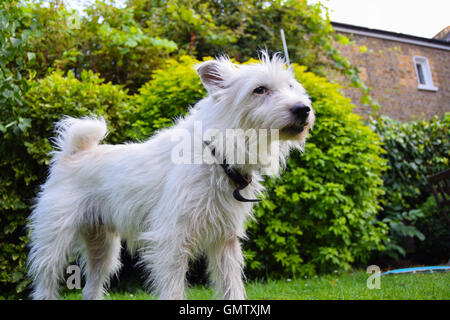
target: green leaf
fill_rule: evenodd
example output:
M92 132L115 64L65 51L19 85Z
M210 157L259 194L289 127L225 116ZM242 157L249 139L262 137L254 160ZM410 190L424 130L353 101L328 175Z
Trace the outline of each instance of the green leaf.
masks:
M36 59L36 54L32 52L27 52L28 61L32 61Z

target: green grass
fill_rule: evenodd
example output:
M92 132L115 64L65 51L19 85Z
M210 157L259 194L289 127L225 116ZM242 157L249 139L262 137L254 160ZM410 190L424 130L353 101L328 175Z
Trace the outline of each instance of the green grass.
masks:
M366 284L369 275L361 272L337 275L329 275L304 279L271 280L264 282L251 282L246 285L248 300L349 300L392 300L429 299L450 300L450 273L392 275L380 277L380 289L368 289ZM132 293L120 292L122 293L113 292L104 297L108 300L140 300L155 299L156 297L141 290ZM188 299L199 300L209 300L215 298L211 288L197 286L188 289L187 295ZM63 298L69 300L81 299L81 293L77 291L66 294Z

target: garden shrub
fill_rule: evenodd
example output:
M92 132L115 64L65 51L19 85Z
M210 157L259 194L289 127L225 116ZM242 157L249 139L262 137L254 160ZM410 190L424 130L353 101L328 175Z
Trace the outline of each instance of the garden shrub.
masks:
M2 288L13 287L19 284L18 289L22 291L24 287L22 270L25 259L25 237L16 231L19 226L23 225L23 221L27 214L23 203L17 189L22 188L22 184L15 182L16 172L9 166L13 163L17 164L16 170L20 170L21 158L14 159L11 155L14 151L14 142L9 133L13 131L19 131L26 123L24 119L16 117L17 111L23 107L22 95L28 90L28 85L24 76L28 73L27 69L28 58L32 56L33 52L27 52L27 41L32 32L28 19L19 7L19 1L13 0L2 0L0 4L0 152L1 156L0 163L0 287L0 297L7 292Z
M440 212L434 197L435 196L431 195L421 205L419 209L424 216L416 222L415 226L425 237L424 241L417 241L415 246L414 259L417 262L425 265L434 264L447 263L449 258L450 248L450 227L448 222Z
M69 8L61 0L46 0L46 5L41 2L25 2L19 6L23 16L27 18L34 31L29 35L27 51L31 51L28 57L30 58L29 71L39 78L43 78L56 69L66 71L71 70L79 80L82 70L92 70L100 74L102 78L115 84L120 84L134 92L149 80L153 70L178 48L173 41L162 39L148 26L141 26L134 18L134 12L132 8L118 8L109 1L96 1L81 15L75 10Z
M174 118L184 114L188 111L189 107L194 105L200 99L205 96L206 92L198 76L193 67L198 61L191 57L187 56L181 56L179 60L169 59L162 69L155 70L151 80L148 82L139 90L139 94L135 96L136 107L138 111L133 119L133 129L129 136L141 139L146 138L156 130L171 125Z
M265 199L255 210L256 222L251 222L248 227L250 241L245 244L248 273L253 276L268 275L272 276L283 275L287 276L309 274L349 268L351 263L367 259L372 249L381 250L387 233L387 226L374 218L380 208L378 198L383 193L381 175L386 168L386 161L380 157L382 150L377 135L364 125L360 117L353 113L350 99L344 98L338 85L329 83L323 78L305 72L305 68L294 65L296 76L311 96L317 117L316 125L308 142L304 154L294 153L288 161L286 172L277 180L267 179L265 183L268 190ZM204 95L201 83L192 66L199 61L183 56L179 61L171 60L160 70L154 72L153 79L142 88L137 99L138 111L133 134L138 137L146 135L161 127L169 125L174 117L184 113Z
M81 24L78 34L77 49L67 54L76 54L76 68L79 74L82 70L94 70L101 74L102 78L113 83L125 85L130 90L134 92L150 79L152 72L156 68L168 58L170 53L174 52L178 49L176 43L167 39L159 37L150 26L141 26L134 18L134 8L118 8L106 1L96 1L94 5L85 11L86 16L81 19Z
M390 169L383 174L385 194L383 198L384 207L382 221L390 225L389 242L385 253L395 259L406 255L407 251L404 244L405 237L413 238L417 241L427 241L424 233L426 228L431 237L429 230L439 221L444 222L437 211L431 216L428 204L423 211L422 207L427 203L431 192L426 178L448 168L450 155L450 113L446 113L441 120L436 116L428 120L402 122L382 116L375 120L371 124L380 136L386 152L384 156L389 162ZM442 241L449 236L439 232L443 237ZM434 234L432 238L439 242Z
M110 133L107 140L114 143L124 142L125 138L125 133L130 127L128 119L131 110L129 104L130 98L121 87L106 83L96 75L91 72L84 71L81 75L81 81L75 78L70 72L65 76L60 72L56 72L45 78L38 81L28 81L29 90L24 97L24 104L20 107L3 111L9 117L1 119L0 128L2 136L0 144L0 151L2 155L0 166L0 223L3 228L0 231L0 284L2 294L20 293L24 289L26 284L24 266L26 259L26 248L27 236L24 229L25 218L29 215L31 202L36 195L38 185L44 182L47 174L47 167L50 159L48 154L51 149L50 137L54 136L54 123L64 115L68 115L78 117L88 115L101 115L107 120Z
M345 76L345 82L361 91L361 104L370 105L376 111L380 106L370 95L370 87L366 86L360 77L358 69L350 64L349 60L340 54L334 43L349 44L348 38L335 32L329 18L326 6L320 2L313 4L306 1L292 0L277 1L243 0L213 0L197 2L191 0L165 1L143 0L129 0L126 5L134 12L136 21L147 29L154 30L157 35L175 42L182 53L192 55L200 59L209 56L216 56L224 53L242 63L255 56L256 52L262 48L273 50L281 50L280 29L284 30L290 61L307 66L307 70L323 76L329 75L331 70Z

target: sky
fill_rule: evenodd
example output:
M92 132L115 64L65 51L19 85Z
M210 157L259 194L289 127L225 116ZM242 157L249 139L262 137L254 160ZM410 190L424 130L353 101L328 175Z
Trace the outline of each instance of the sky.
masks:
M427 38L431 38L443 29L450 25L450 0L321 0L319 1L329 9L331 21L355 25L370 28L407 34ZM309 3L315 3L320 0L308 0Z
M370 28L407 34L427 38L431 38L444 28L450 25L450 0L306 0L310 3L322 2L325 6L329 8L331 21L345 23ZM74 8L79 9L92 0L64 0ZM112 0L120 6L124 4L125 0Z
M78 9L76 10L82 11L85 6L91 3L95 2L95 0L65 0L63 1L68 4L74 9ZM109 0L110 2L115 3L117 7L123 7L126 1L127 0Z

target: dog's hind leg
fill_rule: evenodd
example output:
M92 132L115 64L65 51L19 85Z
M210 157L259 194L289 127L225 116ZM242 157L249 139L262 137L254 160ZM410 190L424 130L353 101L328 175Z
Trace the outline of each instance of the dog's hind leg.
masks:
M38 300L46 299L51 300L56 300L59 296L59 282L63 279L64 269L72 252L73 245L76 240L77 234L76 227L68 221L63 221L59 219L52 220L40 217L36 215L31 228L32 232L31 235L30 251L28 259L28 268L29 274L33 280L33 285L32 298Z
M120 260L120 255L121 245L120 238L117 232L108 230L103 226L96 226L83 231L82 236L85 247L83 251L84 266L86 278L86 283L83 291L83 299L96 300L103 299L104 290L109 282L111 275L119 271L121 265Z

